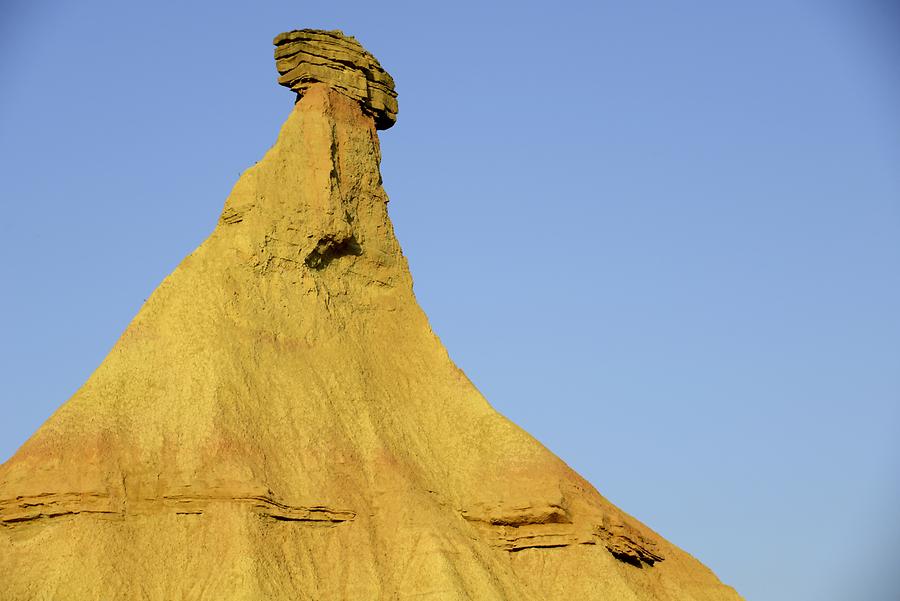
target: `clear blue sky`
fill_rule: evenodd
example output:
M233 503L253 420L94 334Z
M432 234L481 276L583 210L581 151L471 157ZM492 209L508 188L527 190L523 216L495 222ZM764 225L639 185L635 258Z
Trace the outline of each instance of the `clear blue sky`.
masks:
M0 460L4 460L89 376L158 282L210 232L232 184L271 144L292 103L292 94L275 83L271 38L283 30L302 27L339 28L358 37L397 80L401 113L396 127L382 134L385 185L398 235L411 262L418 298L453 357L498 409L527 429L594 483L609 498L706 563L751 601L896 601L900 595L900 222L900 14L892 1L826 0L551 2L161 2L4 0L0 7L0 162L2 213L0 283Z

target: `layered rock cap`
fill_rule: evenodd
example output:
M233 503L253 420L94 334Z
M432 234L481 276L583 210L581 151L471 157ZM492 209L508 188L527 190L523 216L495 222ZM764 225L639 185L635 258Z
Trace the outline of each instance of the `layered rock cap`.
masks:
M359 102L367 114L373 116L378 129L388 129L396 122L398 110L397 95L392 77L383 69L376 58L362 47L354 37L345 35L338 30L299 29L280 34L274 38L276 66L280 74L279 83L297 92L299 99L314 83L324 83Z

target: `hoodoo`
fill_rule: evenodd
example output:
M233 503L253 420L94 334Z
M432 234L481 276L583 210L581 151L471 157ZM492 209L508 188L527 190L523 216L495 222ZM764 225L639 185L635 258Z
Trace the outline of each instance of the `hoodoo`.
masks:
M299 30L275 38L279 80L299 96L272 149L238 180L211 235L160 284L93 375L0 469L0 596L4 601L49 600L356 600L385 599L734 601L741 598L700 563L609 503L587 482L533 438L496 412L449 358L414 298L408 266L392 230L380 177L378 130L393 126L398 112L393 80L356 40L334 31Z

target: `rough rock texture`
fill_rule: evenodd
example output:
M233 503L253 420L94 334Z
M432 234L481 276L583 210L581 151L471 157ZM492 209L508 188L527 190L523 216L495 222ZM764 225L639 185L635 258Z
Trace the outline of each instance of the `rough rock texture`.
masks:
M396 122L398 109L397 96L392 78L372 55L363 48L355 38L346 36L340 31L329 31L310 29L302 29L279 34L274 40L276 65L280 74L279 83L297 92L299 98L315 83L324 83L361 103L364 112L373 116L377 129L388 129Z
M239 179L211 236L176 268L150 297L97 371L0 469L0 596L4 601L47 600L343 600L386 599L732 601L740 598L700 563L609 503L588 483L534 439L496 412L449 358L414 298L409 271L389 219L379 171L379 146L373 114L330 83L308 83L271 150Z

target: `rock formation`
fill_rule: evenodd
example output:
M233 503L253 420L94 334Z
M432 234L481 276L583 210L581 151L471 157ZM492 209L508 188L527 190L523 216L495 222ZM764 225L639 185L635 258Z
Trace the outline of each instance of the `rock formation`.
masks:
M312 86L318 83L325 83L359 102L365 113L373 116L377 129L388 129L396 122L398 109L393 79L381 66L377 60L359 44L355 38L344 36L342 32L304 29L279 34L274 40L276 65L280 74L279 83L297 92L299 98Z
M529 435L495 412L448 356L416 302L406 261L393 232L380 179L377 128L392 125L397 111L391 79L356 41L337 32L303 30L276 37L280 80L300 95L273 148L235 184L213 233L161 283L90 379L0 469L0 597L5 601L58 600L353 600L386 599L733 601L740 597L697 561L609 503L587 482Z

